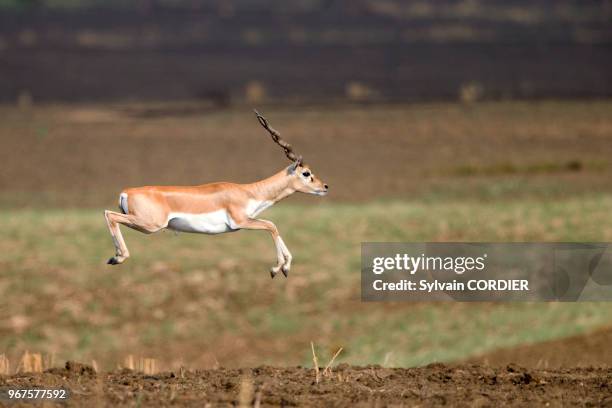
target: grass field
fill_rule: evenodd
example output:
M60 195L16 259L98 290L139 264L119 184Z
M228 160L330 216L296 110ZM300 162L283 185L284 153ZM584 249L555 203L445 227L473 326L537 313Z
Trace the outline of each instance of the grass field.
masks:
M111 367L129 353L157 358L167 367L234 366L265 363L287 365L309 363L309 340L313 340L326 358L340 346L345 347L339 361L355 364L376 363L397 366L411 366L437 361L457 360L495 348L550 339L584 332L610 323L611 304L599 303L559 304L361 304L359 298L359 242L368 240L389 241L533 241L612 240L612 195L594 195L579 199L482 203L471 201L431 204L407 202L381 202L366 204L282 205L269 211L269 218L276 221L296 259L290 278L269 279L268 268L274 261L273 245L267 233L243 232L214 237L166 232L148 237L129 230L124 234L134 257L121 267L108 267L103 263L114 251L100 210L14 210L2 212L0 219L5 230L0 245L0 287L2 315L7 317L0 329L0 349L14 354L26 349L54 354L59 362L67 359L96 360Z
M133 258L119 268L104 265L114 251L101 210L116 207L118 190L127 186L154 184L192 184L218 180L250 181L270 174L286 164L282 154L259 128L248 110L210 111L167 105L37 106L28 110L1 107L0 226L0 351L15 359L25 350L41 352L60 362L68 359L95 360L100 368L113 368L129 354L159 359L161 368L309 364L311 339L325 361L342 345L341 363L404 366L463 359L498 348L586 333L612 324L610 303L542 304L365 304L360 302L360 242L370 241L612 241L612 167L609 162L612 146L612 103L602 102L511 102L469 105L437 104L290 109L268 106L265 114L332 188L329 198L291 198L262 214L276 223L295 258L290 277L270 280L268 270L275 260L272 239L263 232L241 232L213 237L165 232L150 237L126 229L124 233Z

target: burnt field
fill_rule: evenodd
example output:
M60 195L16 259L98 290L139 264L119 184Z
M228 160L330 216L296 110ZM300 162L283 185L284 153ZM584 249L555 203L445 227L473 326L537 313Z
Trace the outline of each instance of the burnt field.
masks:
M22 9L5 5L0 10L0 101L11 102L25 96L38 101L182 100L197 99L222 107L247 100L269 99L291 103L347 100L368 101L424 101L457 100L472 92L472 97L491 99L532 99L578 97L608 97L612 95L612 31L609 23L612 9L606 1L433 1L305 1L298 4L269 1L257 3L243 1L225 2L149 1L138 3L110 2L69 2L58 0L46 9L42 0Z

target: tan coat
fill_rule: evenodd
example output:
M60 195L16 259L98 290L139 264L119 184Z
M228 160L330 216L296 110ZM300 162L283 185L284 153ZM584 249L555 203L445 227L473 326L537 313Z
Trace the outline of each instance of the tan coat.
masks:
M145 233L153 233L166 228L179 231L212 234L234 231L241 229L262 229L271 232L277 249L278 264L270 270L273 278L280 269L286 276L290 268L292 257L273 223L266 220L256 219L257 215L270 206L296 192L300 192L318 195L326 195L329 187L313 175L309 168L297 162L268 178L251 184L239 184L222 182L193 186L149 186L124 189L120 194L119 205L122 213L105 210L105 215L117 254L107 262L112 265L123 263L130 255L119 228L119 223Z

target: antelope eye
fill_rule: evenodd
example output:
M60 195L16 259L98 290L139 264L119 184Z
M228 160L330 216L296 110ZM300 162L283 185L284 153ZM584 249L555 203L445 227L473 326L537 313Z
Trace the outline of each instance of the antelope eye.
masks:
M301 174L305 177L309 177L311 173L308 171L306 171Z

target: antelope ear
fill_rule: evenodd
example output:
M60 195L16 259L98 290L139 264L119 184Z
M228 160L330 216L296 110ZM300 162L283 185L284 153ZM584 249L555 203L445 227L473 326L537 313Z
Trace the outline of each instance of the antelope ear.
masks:
M291 164L288 169L289 174L293 174L296 170L297 168L301 163L301 158Z

